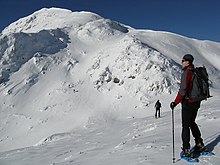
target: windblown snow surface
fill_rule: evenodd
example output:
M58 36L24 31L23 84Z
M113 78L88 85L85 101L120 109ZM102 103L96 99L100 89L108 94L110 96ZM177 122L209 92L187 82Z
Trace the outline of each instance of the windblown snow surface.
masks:
M205 65L209 74L212 98L202 102L198 115L197 121L201 130L205 143L211 151L216 155L212 157L200 157L200 164L211 164L216 165L220 164L220 133L219 129L220 117L220 54L220 43L193 39L171 33L147 30L139 30L105 18L90 12L74 12L64 9L52 8L48 9L44 8L11 24L2 31L0 37L0 165L124 165L151 165L172 164L173 155L172 142L171 111L168 104L175 98L178 91L181 73L181 60L183 55L189 53L195 57L195 66ZM183 160L178 159L181 148L181 132L180 105L175 108L175 164L186 164ZM154 104L159 99L162 104L162 118L154 119ZM194 145L193 137L190 144Z

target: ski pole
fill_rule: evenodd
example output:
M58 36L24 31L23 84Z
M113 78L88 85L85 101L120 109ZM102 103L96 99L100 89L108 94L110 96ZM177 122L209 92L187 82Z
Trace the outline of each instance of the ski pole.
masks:
M173 146L173 160L172 158L174 164L175 162L175 156L174 143L174 109L172 109L172 132Z

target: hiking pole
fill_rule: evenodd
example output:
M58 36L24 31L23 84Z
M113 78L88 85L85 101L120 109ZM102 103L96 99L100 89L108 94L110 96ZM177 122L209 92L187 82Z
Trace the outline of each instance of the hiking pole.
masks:
M174 143L174 107L172 110L172 132L173 146L173 158L172 159L174 164L175 162L175 156Z

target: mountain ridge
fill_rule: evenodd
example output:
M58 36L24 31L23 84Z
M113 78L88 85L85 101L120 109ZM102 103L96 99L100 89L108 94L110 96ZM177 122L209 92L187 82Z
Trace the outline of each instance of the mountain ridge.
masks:
M43 9L13 23L3 30L0 36L0 62L2 82L0 86L0 94L1 106L0 116L3 116L0 125L0 149L4 151L36 144L43 139L59 132L68 132L77 127L83 127L93 118L116 119L123 119L131 116L140 117L146 115L144 110L152 107L155 100L165 97L172 97L177 91L181 73L181 67L180 62L183 55L187 53L193 54L196 58L195 62L199 65L205 64L210 74L210 79L213 80L212 87L220 89L219 59L220 44L216 43L196 40L168 33L151 31L140 31L114 21L109 20L90 12L72 12L68 10L53 8L51 9Z

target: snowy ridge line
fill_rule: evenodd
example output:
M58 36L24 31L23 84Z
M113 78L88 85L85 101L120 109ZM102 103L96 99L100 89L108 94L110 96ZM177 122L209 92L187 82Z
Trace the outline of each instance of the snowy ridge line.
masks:
M62 29L72 27L72 28L79 27L88 22L91 21L97 20L102 18L102 17L94 13L82 11L83 12L73 12L69 10L65 9L55 8L44 8L40 10L36 12L35 12L29 16L22 18L6 27L2 32L3 35L13 33L23 32L30 33L36 33L43 29L46 30L51 29L55 29L59 28Z

